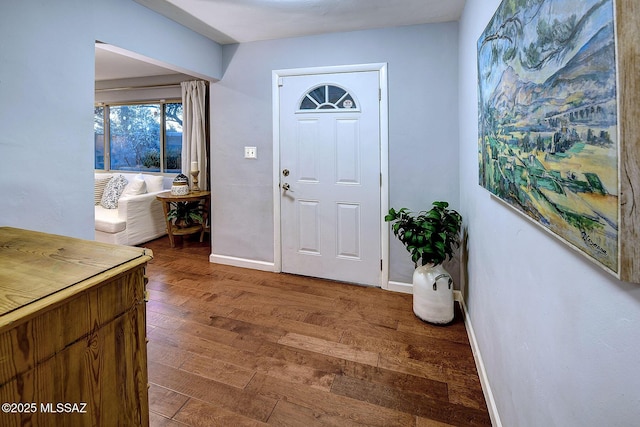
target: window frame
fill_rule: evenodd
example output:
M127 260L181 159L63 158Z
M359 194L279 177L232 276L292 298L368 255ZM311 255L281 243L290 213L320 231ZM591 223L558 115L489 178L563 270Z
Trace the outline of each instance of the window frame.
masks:
M149 174L176 175L183 173L182 168L177 172L166 172L165 161L167 147L166 134L166 104L183 104L181 98L173 98L169 99L163 99L139 101L111 102L99 102L94 104L94 108L102 108L103 118L103 131L104 169L97 169L95 163L95 129L94 132L94 170L102 172L145 173ZM160 171L128 170L111 169L111 156L110 113L111 107L132 106L137 105L159 105L162 113L160 120ZM95 111L94 113L94 123L95 121Z
M330 82L326 82L324 83L318 84L306 90L297 103L296 114L315 113L349 113L360 112L360 103L356 96L347 88L341 85ZM329 97L331 87L344 91L344 93L338 101L334 102L330 102ZM324 94L325 98L324 102L318 102L312 94L316 90L324 87L325 91ZM355 105L353 107L347 108L338 104L346 98L344 97L349 97ZM316 104L316 108L301 108L306 98L312 101L311 102ZM333 108L323 108L328 106Z

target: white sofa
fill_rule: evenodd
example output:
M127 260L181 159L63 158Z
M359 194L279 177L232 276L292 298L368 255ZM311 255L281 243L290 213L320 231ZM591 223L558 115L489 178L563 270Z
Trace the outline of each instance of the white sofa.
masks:
M101 242L133 246L153 240L166 234L166 225L162 205L156 198L157 194L170 189L172 181L170 177L133 173L122 173L115 171L111 173L95 173L96 186L95 225L95 240ZM129 182L118 199L116 208L112 209L107 208L100 204L102 193L98 194L100 187L99 180L104 184L108 179L121 175ZM134 186L134 182L139 185L143 179L145 184Z

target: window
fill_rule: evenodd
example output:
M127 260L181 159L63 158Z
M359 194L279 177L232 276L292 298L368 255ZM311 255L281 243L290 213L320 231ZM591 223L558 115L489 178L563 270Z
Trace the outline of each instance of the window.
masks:
M331 111L340 110L357 110L358 108L354 99L345 89L334 85L327 84L323 84L308 91L301 101L299 107L299 111L304 111L327 110Z
M96 106L94 109L94 135L95 169L105 169L104 162L105 159L104 154L105 151L104 134L105 125L104 120L104 112L105 108L101 106Z
M183 108L181 102L156 102L150 103L108 105L95 106L94 113L95 168L105 170L175 173L181 173L182 129Z

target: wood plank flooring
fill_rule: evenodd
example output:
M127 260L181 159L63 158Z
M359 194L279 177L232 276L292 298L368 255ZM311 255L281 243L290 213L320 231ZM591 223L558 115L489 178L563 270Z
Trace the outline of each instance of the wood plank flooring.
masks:
M153 250L154 258L147 267L149 299L147 310L151 426L403 426L430 427L491 425L460 310L451 326L433 326L420 321L412 313L411 296L377 289L297 276L256 271L209 263L210 245L185 238L172 250L166 237L143 245Z

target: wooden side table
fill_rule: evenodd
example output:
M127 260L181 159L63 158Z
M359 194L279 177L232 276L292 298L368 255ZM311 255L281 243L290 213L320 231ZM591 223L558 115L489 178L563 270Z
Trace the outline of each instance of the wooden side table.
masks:
M174 236L190 235L200 232L200 243L204 238L204 234L207 230L206 225L208 218L210 206L210 191L193 191L185 195L174 195L169 191L160 193L155 197L162 203L166 222L166 227L170 242L171 248L175 247L175 243ZM171 203L185 203L188 202L202 202L204 206L203 219L202 223L190 227L182 228L176 227L168 218L168 214L171 208Z

